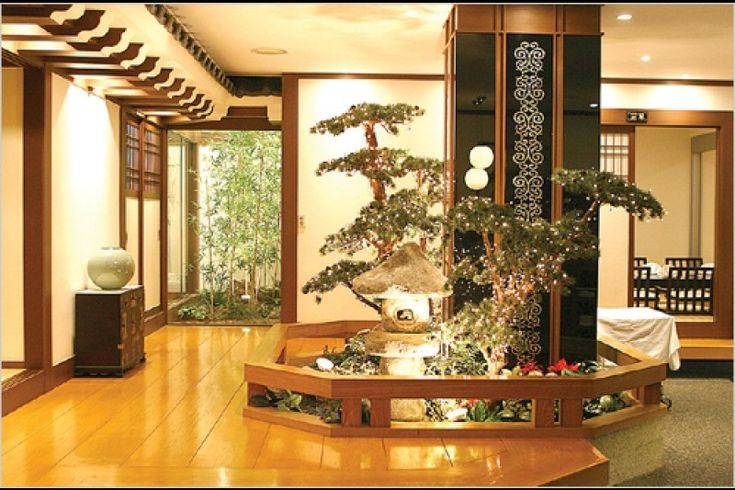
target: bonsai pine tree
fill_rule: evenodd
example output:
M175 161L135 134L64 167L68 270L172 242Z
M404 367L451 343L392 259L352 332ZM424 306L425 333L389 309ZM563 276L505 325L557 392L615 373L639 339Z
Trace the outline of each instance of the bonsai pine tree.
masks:
M466 278L479 285L489 285L491 294L476 304L468 303L446 324L451 335L457 342L472 342L482 354L488 366L488 374L496 374L503 365L507 348L520 340L514 326L526 303L541 292L548 292L556 286L566 293L572 280L562 269L566 260L598 257L598 238L588 225L602 204L623 208L640 219L659 218L663 216L663 208L650 192L642 191L612 173L589 170L574 170L558 169L551 178L562 185L568 193L584 195L590 203L585 212L571 211L552 224L543 218L529 221L515 215L512 207L495 203L491 199L474 196L467 197L449 211L447 232L451 234L453 230L477 232L482 238L485 251L478 257L464 257L454 267L450 279Z
M338 158L322 162L317 169L317 176L332 171L344 172L349 175L360 174L368 181L374 199L361 209L354 221L327 237L319 253L341 252L349 257L330 265L310 279L302 288L303 293L316 293L317 302L321 301L322 295L340 285L349 288L360 301L379 311L379 307L353 290L352 280L390 256L396 246L407 239L417 239L425 252L428 239L440 236L442 216L430 214L430 208L442 199L442 161L434 159L410 156L406 150L379 146L377 135L380 129L391 135L398 135L400 126L412 123L415 117L423 115L425 111L419 107L402 103L383 105L372 103L362 103L352 106L342 114L316 123L311 129L311 133L339 135L352 128L362 129L365 137L365 147ZM396 190L396 179L413 175L415 186ZM353 260L351 256L364 249L373 250L373 258L369 260Z

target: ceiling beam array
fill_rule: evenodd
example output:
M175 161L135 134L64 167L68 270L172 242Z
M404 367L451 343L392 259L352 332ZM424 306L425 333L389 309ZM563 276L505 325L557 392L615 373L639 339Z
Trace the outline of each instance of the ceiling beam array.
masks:
M82 4L25 5L5 4L2 9L3 57L10 53L35 66L46 66L56 73L120 105L146 115L165 117L169 116L184 120L199 121L212 114L215 105L210 97L197 87L197 81L177 76L177 67L158 56L150 56L143 42L135 42L135 33L125 26L115 25L111 14L103 10L87 8Z

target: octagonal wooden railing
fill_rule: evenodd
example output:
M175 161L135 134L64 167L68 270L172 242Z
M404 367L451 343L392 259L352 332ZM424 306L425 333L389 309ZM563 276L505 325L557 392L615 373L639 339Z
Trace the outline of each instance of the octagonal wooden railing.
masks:
M265 393L266 387L284 389L325 398L342 400L341 424L328 424L313 415L248 405L244 409L245 416L330 436L395 437L594 437L663 414L666 408L660 403L662 381L666 378L666 364L607 337L598 339L598 357L613 361L617 366L589 375L545 377L447 375L443 376L340 375L284 364L288 340L308 338L349 338L362 329L374 326L375 322L340 321L314 324L276 324L266 334L251 360L245 363L245 378L248 397ZM390 419L390 400L407 398L482 399L532 399L532 418L530 422L397 422ZM585 420L583 416L583 400L632 389L638 396L633 406ZM370 401L370 423L365 425L362 420L362 403L365 399ZM559 421L555 420L555 400L559 401Z

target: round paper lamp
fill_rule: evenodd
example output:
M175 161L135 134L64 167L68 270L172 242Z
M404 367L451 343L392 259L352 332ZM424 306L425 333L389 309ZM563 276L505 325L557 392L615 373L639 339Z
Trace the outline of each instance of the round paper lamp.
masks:
M484 170L477 168L470 168L466 173L464 179L465 183L468 188L475 190L479 190L484 188L487 184L489 179L488 174Z
M492 150L489 146L483 145L478 145L473 147L469 155L470 162L472 166L478 169L484 169L488 167L493 163L494 159L494 154Z

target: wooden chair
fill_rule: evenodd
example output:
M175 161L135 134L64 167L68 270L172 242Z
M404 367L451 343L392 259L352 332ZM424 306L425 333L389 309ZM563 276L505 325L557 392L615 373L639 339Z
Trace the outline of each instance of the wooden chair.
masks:
M636 307L645 307L658 308L658 292L651 282L651 268L642 266L633 268L633 305Z
M690 314L709 315L713 314L713 281L714 269L710 267L670 267L665 297L659 306L664 312L672 314Z
M665 264L670 267L701 267L703 264L703 259L700 257L665 257Z
M646 263L648 263L648 259L645 257L634 257L634 267L641 267L645 266Z

